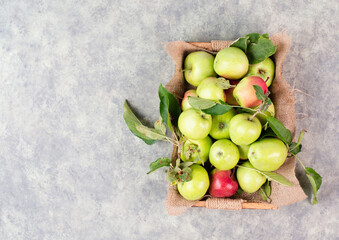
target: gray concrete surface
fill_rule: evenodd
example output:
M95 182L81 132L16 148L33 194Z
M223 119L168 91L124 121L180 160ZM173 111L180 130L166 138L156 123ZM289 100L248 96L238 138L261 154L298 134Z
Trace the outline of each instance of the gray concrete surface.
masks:
M339 100L338 57L338 2L334 0L322 1L145 1L4 1L0 2L0 239L338 239L339 196L338 187ZM195 208L178 217L167 216L164 203L168 187L162 172L146 175L149 163L158 157L169 156L172 148L164 142L149 146L130 134L122 118L123 99L128 99L135 110L147 122L154 122L158 117L157 87L161 83L165 84L172 76L175 67L163 48L163 42L177 40L196 41L231 40L251 32L274 34L286 28L294 41L284 67L284 76L292 85L314 97L296 92L298 117L307 116L298 121L298 129L307 128L303 151L300 155L306 165L314 167L324 178L317 206L311 206L310 199L272 211L245 210L238 212ZM311 189L299 166L296 173L309 196Z

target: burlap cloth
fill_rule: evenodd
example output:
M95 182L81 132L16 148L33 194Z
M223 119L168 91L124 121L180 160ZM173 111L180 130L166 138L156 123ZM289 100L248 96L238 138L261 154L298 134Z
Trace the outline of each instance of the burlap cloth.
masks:
M295 139L296 125L296 121L294 105L294 96L289 84L282 78L282 67L291 45L291 40L285 31L269 37L277 47L276 53L274 54L274 58L276 65L276 71L275 78L270 88L271 94L271 98L275 105L276 116L292 133ZM189 43L180 41L166 43L165 49L172 58L175 64L175 72L173 78L165 85L166 89L177 97L182 99L184 92L189 88L193 88L185 81L182 70L184 58L190 53L194 51L203 50L214 54L220 50L230 45L233 41L211 41L211 43ZM271 204L275 206L281 206L291 204L303 200L307 197L300 186L295 174L296 159L294 158L288 158L285 162L276 172L284 176L292 182L294 186L285 186L272 181L271 186ZM206 203L206 208L234 210L242 210L242 202L262 202L260 195L258 193L250 194L244 193L240 196L235 196L232 198L207 198ZM183 198L177 191L175 186L170 186L166 200L166 208L169 215L180 215L194 205L198 201L189 201ZM177 156L177 148L173 147L172 160L175 160Z

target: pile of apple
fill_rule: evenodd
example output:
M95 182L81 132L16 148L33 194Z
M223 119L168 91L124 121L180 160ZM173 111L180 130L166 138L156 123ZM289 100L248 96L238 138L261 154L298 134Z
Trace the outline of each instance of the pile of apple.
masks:
M266 181L266 177L252 168L262 171L275 171L282 165L287 157L288 149L282 141L276 138L265 138L258 140L266 121L266 116L274 116L274 107L272 103L267 111L253 116L253 113L237 111L243 109L255 109L263 102L257 98L254 85L260 86L265 94L274 79L275 69L274 62L269 58L257 64L249 65L249 61L246 55L241 49L234 47L228 47L218 52L215 56L203 51L192 52L185 58L184 67L184 75L186 80L194 89L189 90L185 93L181 103L182 112L179 117L178 122L179 129L183 135L184 142L179 153L182 161L196 163L191 166L190 181L177 183L177 188L180 194L187 200L199 200L208 192L212 197L229 197L235 194L239 186L245 192L254 194ZM235 107L221 115L209 115L198 109L193 108L190 104L189 97L196 97L216 101L221 100ZM230 81L232 87L226 90L218 84L221 77Z

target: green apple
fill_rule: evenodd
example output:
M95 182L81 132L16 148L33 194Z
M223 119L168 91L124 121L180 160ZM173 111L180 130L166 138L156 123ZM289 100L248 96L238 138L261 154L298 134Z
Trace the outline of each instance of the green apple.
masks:
M229 128L230 138L235 144L240 145L248 145L252 143L258 139L261 133L262 127L260 121L255 117L251 120L252 115L247 113L243 113L235 115L232 119L231 119Z
M191 89L191 90L186 91L182 100L181 105L182 111L184 111L190 108L192 108L192 107L189 103L188 97L190 96L194 97L198 97L197 93L196 95L196 91L195 89Z
M178 192L186 199L192 201L201 199L206 193L209 187L209 176L206 170L202 166L195 164L190 167L192 171L190 174L191 180L187 182L179 182L177 185Z
M181 152L181 158L183 161L187 161L196 162L197 164L201 164L207 161L209 154L210 148L212 144L212 142L211 138L207 136L207 137L204 138L200 140L193 140L189 139L184 142ZM187 158L185 157L190 156Z
M248 71L249 63L248 59L246 55L241 49L234 47L227 47L229 48L225 48L218 52L215 58L214 63L214 69L217 74L228 79L239 79L243 77L247 72Z
M240 156L238 157L242 160L244 160L248 159L248 154L250 146L251 145L238 145L239 153Z
M183 135L187 137L188 139L197 140L205 138L209 133L212 125L212 119L211 115L203 113L202 111L191 108L181 113L178 120L178 125L179 129Z
M238 167L237 170L236 174L238 182L240 186L243 191L249 193L253 193L257 191L266 181L266 177L260 173L254 170L248 168L253 168L253 167L250 162L247 161L240 166L247 167L247 168Z
M209 77L205 79L201 81L201 82L198 86L196 91L197 95L201 98L217 101L222 100L222 101L226 101L226 95L223 88L219 87L217 83L217 81L218 81L216 77Z
M260 86L265 94L267 93L268 89L265 82L260 77L256 76L250 76L243 78L237 85L234 89L233 94L240 106L249 108L254 107L260 105L262 101L257 98L255 89L254 89L253 85L257 85Z
M218 169L221 170L227 170L231 169L235 167L239 160L239 151L236 145L229 140L227 139L222 139L213 143L211 147L209 155L209 159L210 163Z
M278 169L285 161L287 157L288 150L284 143L280 140L275 138L265 138L252 144L251 144L248 155L248 158L251 163L256 169L264 171L274 171Z
M258 76L262 78L266 83L266 84L268 88L271 84L274 78L275 70L275 65L272 59L268 58L263 61L259 63L253 65L249 65L249 67L248 72L246 76Z
M202 51L191 52L185 59L184 64L184 75L187 82L194 86L198 86L202 80L208 77L215 76L217 76L214 70L214 57L212 54Z
M232 118L236 115L236 111L232 108L232 109L225 113L226 114L212 116L212 126L209 134L215 139L217 139L230 138L229 133L229 124Z
M262 125L263 126L265 125L267 121L266 117L270 116L273 117L275 116L275 110L273 102L264 113L260 113L255 116L258 118Z

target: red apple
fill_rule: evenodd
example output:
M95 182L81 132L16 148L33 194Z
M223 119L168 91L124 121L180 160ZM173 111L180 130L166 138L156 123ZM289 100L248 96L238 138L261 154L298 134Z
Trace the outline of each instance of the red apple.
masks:
M226 98L226 102L231 105L238 106L239 106L238 102L236 100L233 95L234 87L230 88L225 90ZM232 85L236 85L240 82L237 80L230 80L230 84Z
M209 193L214 197L229 197L235 194L238 188L238 183L235 179L234 174L233 176L231 170L221 170L215 169L211 172L210 177L210 182Z
M189 105L188 97L190 96L195 97L199 96L196 94L196 90L192 89L187 91L186 91L182 100L181 105L182 111L184 111L190 108L192 108L190 104Z
M263 79L257 76L249 76L244 78L243 78L234 89L233 94L233 95L239 104L240 106L249 108L257 106L261 104L261 100L258 99L254 88L253 85L257 85L261 87L265 94L268 90L267 85Z

